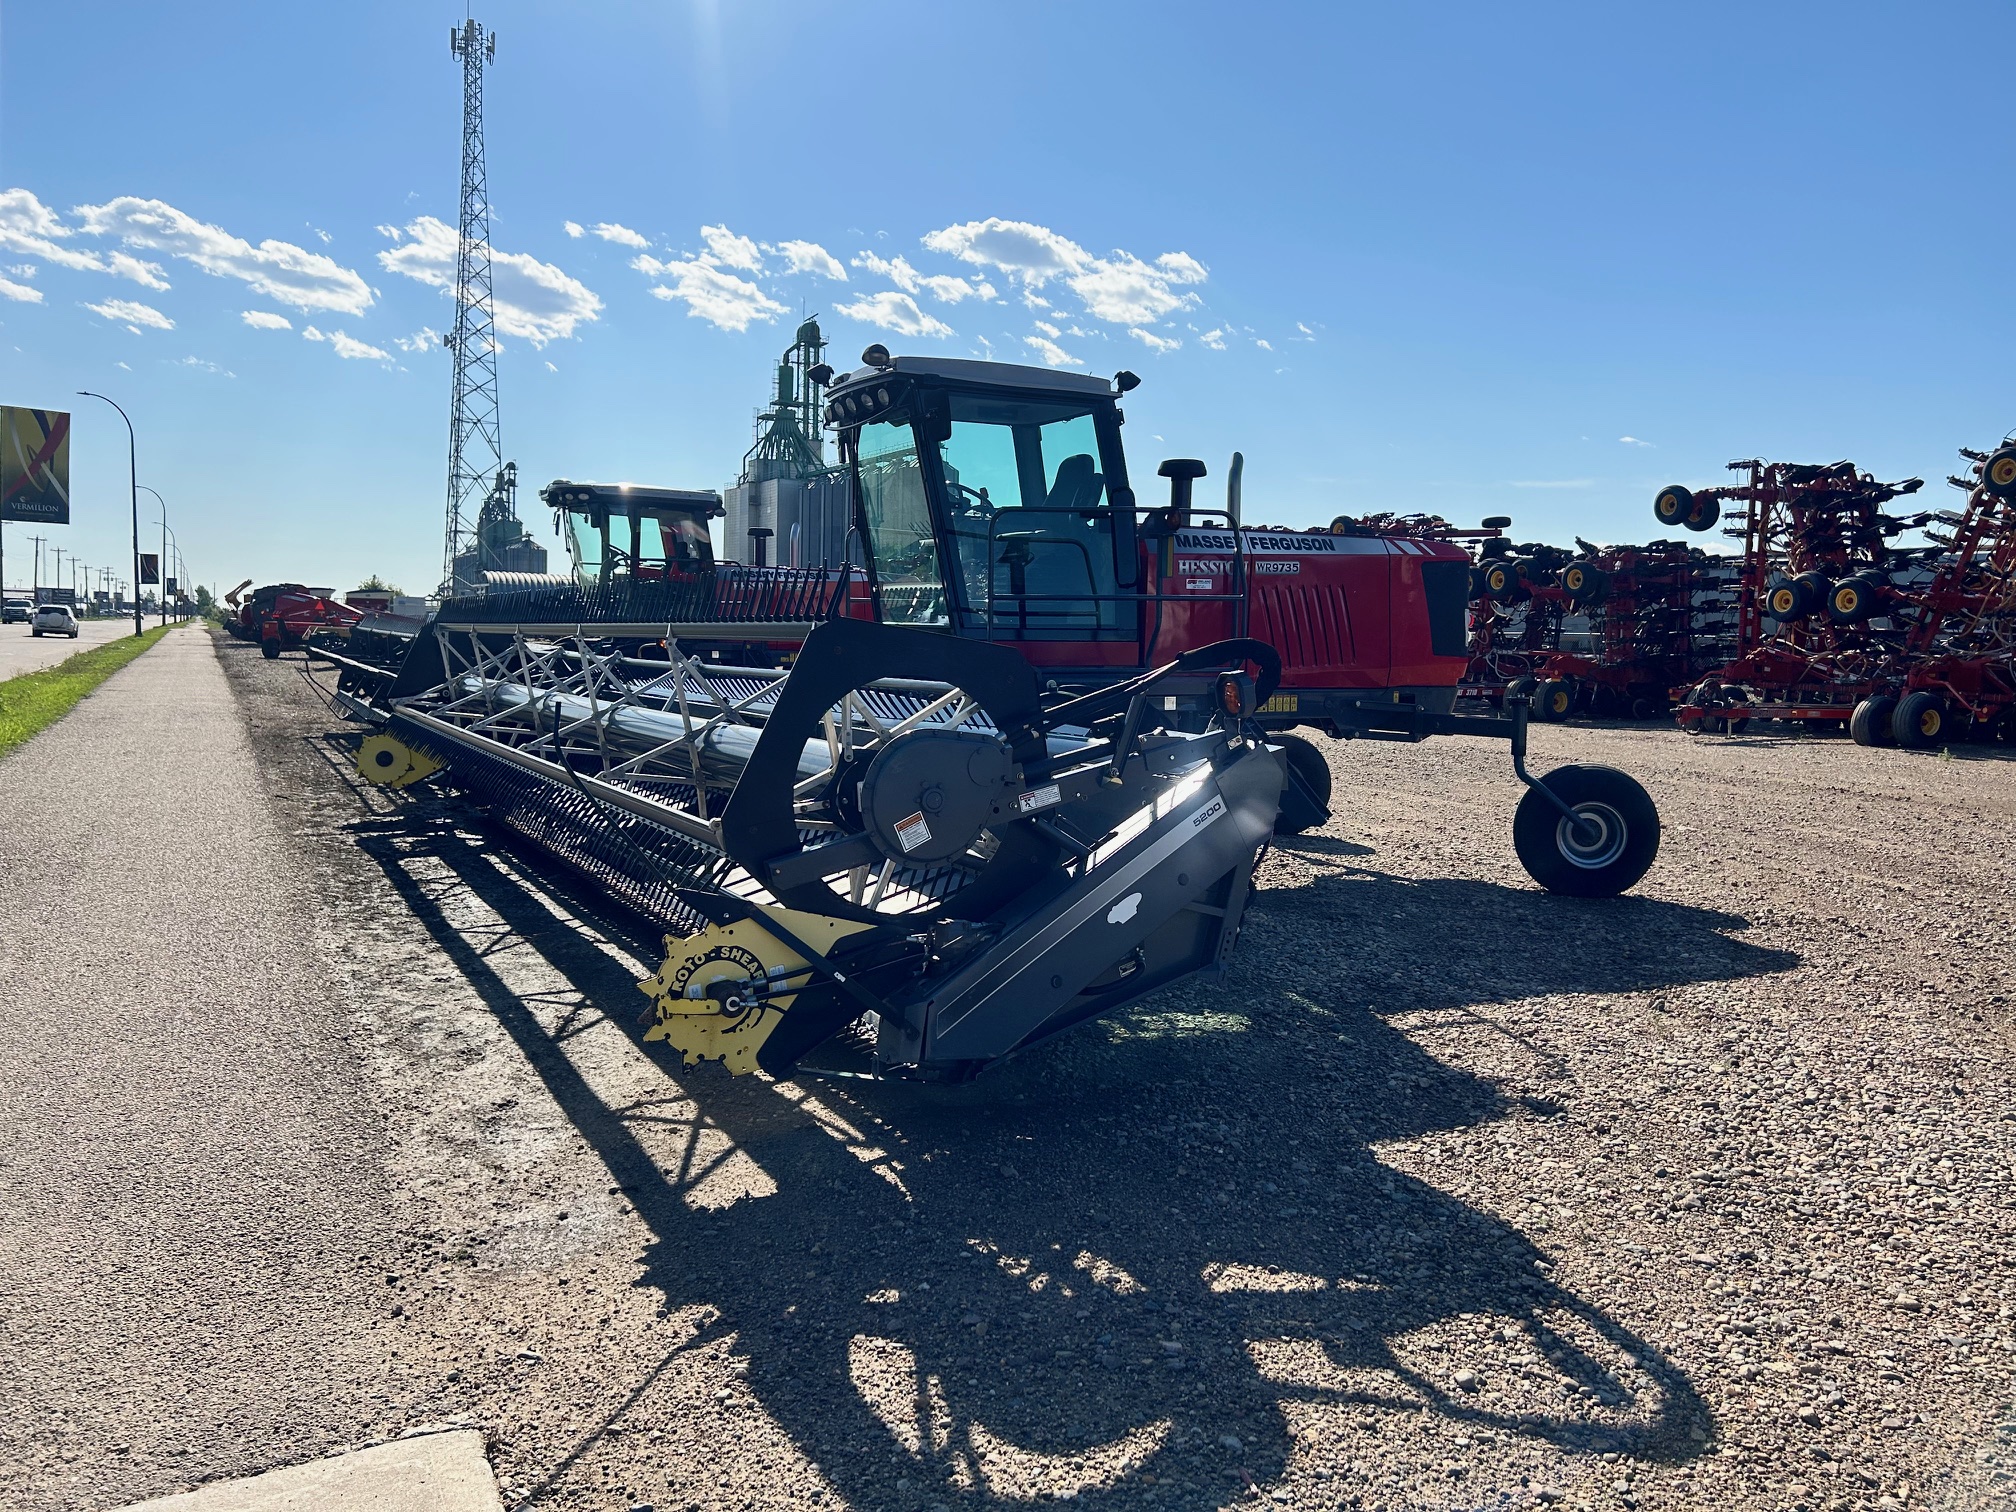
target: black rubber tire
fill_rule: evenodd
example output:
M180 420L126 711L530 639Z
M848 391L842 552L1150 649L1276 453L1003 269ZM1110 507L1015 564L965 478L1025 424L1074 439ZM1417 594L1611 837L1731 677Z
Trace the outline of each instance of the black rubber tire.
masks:
M1849 724L1851 738L1855 744L1867 747L1887 746L1892 743L1891 724L1898 700L1887 695L1877 695L1859 702L1852 714Z
M2016 747L2016 705L2011 705L1995 722L1993 728L1994 738L2001 743Z
M1832 595L1834 584L1824 573L1815 571L1800 574L1794 581L1804 589L1806 597L1806 613L1810 615L1823 612Z
M1794 623L1807 617L1813 607L1811 586L1795 578L1767 584L1763 595L1762 608L1765 615L1776 623L1783 624Z
M1503 600L1516 589L1519 580L1512 562L1504 558L1498 558L1486 565L1482 570L1484 589L1494 598Z
M1858 574L1834 584L1825 604L1827 618L1837 625L1853 625L1864 623L1876 614L1879 600L1877 585L1867 578Z
M1725 733L1732 734L1740 734L1747 730L1750 720L1746 717L1730 717L1724 721Z
M1332 772L1322 751L1306 738L1282 732L1269 732L1266 736L1268 743L1281 747L1291 772L1306 786L1324 809L1329 809L1333 782ZM1307 826L1287 824L1278 813L1274 831L1278 836L1302 833Z
M276 641L268 640L262 640L260 644L262 656L269 660L278 659L281 654L280 646Z
M1565 565L1560 572L1560 583L1572 601L1579 605L1593 605L1601 602L1608 595L1609 575L1587 562L1574 561Z
M1629 718L1638 721L1652 720L1661 711L1651 700L1642 697L1631 700Z
M1718 524L1720 514L1719 502L1711 498L1694 500L1683 523L1687 529L1703 533Z
M1983 465L1981 474L1983 487L1989 492L2001 498L2016 497L2016 447L2005 446L1992 454Z
M1926 749L1947 743L1951 738L1948 732L1951 717L1944 699L1935 693L1921 690L1907 694L1896 706L1891 719L1891 735L1896 744L1907 748Z
M1612 897L1628 889L1647 873L1658 851L1660 826L1656 807L1644 788L1626 773L1606 766L1572 765L1556 769L1539 779L1549 790L1602 825L1596 841L1589 844L1570 833L1565 817L1541 794L1529 789L1518 804L1513 825L1515 850L1530 875L1548 891L1582 897Z
M1539 684L1534 694L1533 713L1535 718L1544 722L1561 722L1568 718L1574 707L1574 690L1568 682L1561 680L1550 680Z
M1694 501L1691 491L1680 485L1672 485L1658 492L1653 505L1655 517L1662 525L1671 528L1684 525L1694 508Z

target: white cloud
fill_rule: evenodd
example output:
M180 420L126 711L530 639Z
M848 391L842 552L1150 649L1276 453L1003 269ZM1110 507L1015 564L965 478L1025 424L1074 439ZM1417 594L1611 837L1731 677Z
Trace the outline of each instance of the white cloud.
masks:
M834 281L846 281L847 275L840 262L822 246L808 241L788 240L775 245L774 250L786 260L786 273L793 274L812 272Z
M325 245L331 243L333 240L332 234L325 230L315 227L311 227L319 238Z
M108 272L108 266L96 253L64 244L76 231L63 225L59 217L28 190L16 188L0 191L0 247L38 257L55 264L77 270Z
M383 236L395 242L399 241L403 235L402 230L395 225L380 223L374 229Z
M41 303L45 300L42 291L31 286L15 282L4 277L0 277L0 297L13 301L32 303Z
M1083 366L1082 360L1064 351L1055 341L1039 336L1024 337L1024 344L1037 351L1042 357L1045 364L1050 367Z
M411 335L393 338L393 344L401 350L415 354L430 351L442 345L442 334L425 325Z
M1101 259L1053 229L1031 223L993 218L950 226L927 234L921 241L926 248L979 266L997 269L1022 285L1025 304L1046 308L1034 291L1060 278L1096 318L1120 325L1145 325L1200 302L1197 294L1177 291L1178 287L1205 282L1209 272L1201 262L1184 252L1164 253L1151 264L1121 250Z
M631 265L648 276L662 281L650 290L656 298L686 304L689 316L700 318L724 330L744 332L753 321L772 321L786 309L756 285L723 270L707 257L666 263L648 255L640 255Z
M151 290L164 291L171 287L162 275L162 270L159 264L141 260L123 252L115 252L110 259L110 271L116 275L125 277Z
M249 310L241 312L241 320L249 327L266 330L292 330L292 324L287 318L274 312Z
M1165 337L1139 327L1133 327L1127 332L1156 353L1164 353L1180 349L1181 339Z
M303 310L330 310L359 315L373 302L370 289L359 274L330 258L272 238L256 246L213 225L202 222L161 201L122 195L101 205L75 207L86 233L118 237L126 247L164 252L187 261L210 275L238 279L271 300Z
M1188 275L1177 279L1163 269L1122 253L1112 261L1101 260L1087 270L1069 276L1065 281L1083 301L1088 312L1100 319L1119 324L1134 324L1155 321L1199 302L1196 294L1174 292L1171 283L1196 281Z
M1300 339L1314 341L1316 332L1305 323L1297 321L1297 329L1300 334Z
M107 320L123 324L135 334L140 334L142 327L164 330L174 329L174 321L157 309L138 302L120 299L113 299L97 304L85 304L85 308Z
M341 330L324 333L312 325L304 328L302 334L305 339L317 342L326 342L331 345L339 357L347 359L368 359L390 362L390 354L381 349L349 336Z
M579 223L569 220L563 222L563 230L571 238L579 239L585 235L585 228Z
M175 365L191 368L235 379L236 374L213 362L190 355L178 360Z
M993 218L946 227L922 237L924 247L982 267L991 267L1016 277L1029 287L1039 288L1053 277L1082 271L1094 261L1084 248L1048 228L1025 222Z
M702 226L701 234L707 248L706 256L718 265L750 272L759 272L762 268L762 257L757 244L749 238L732 233L724 226Z
M1053 339L1062 335L1061 328L1047 321L1038 320L1033 323L1036 329L1044 335Z
M1199 338L1202 344L1213 350L1222 351L1226 350L1225 331L1221 328L1215 328L1209 331L1200 333Z
M887 289L851 303L836 306L835 314L864 322L901 335L915 337L944 337L955 334L947 324L922 310L908 294Z
M555 364L547 359L544 364L548 371L557 373L559 370Z
M1619 438L1619 443L1649 449L1654 448L1652 443L1627 435Z
M886 259L872 252L865 251L852 259L852 266L886 277L905 293L927 292L942 302L957 303L970 297L985 301L999 298L996 289L984 279L971 281L951 275L923 275L902 256Z
M1264 339L1256 338L1254 343L1259 349L1270 351L1274 350L1270 342Z
M538 347L552 340L572 337L578 325L598 320L603 301L589 289L556 266L542 262L528 254L497 251L493 246L491 253L494 310L498 329L505 335L523 337ZM422 216L405 226L406 242L378 253L378 260L387 270L443 290L453 290L459 237L456 229L431 216Z
M620 224L603 222L596 224L592 229L595 235L606 241L637 249L647 248L650 244L649 239L637 232Z

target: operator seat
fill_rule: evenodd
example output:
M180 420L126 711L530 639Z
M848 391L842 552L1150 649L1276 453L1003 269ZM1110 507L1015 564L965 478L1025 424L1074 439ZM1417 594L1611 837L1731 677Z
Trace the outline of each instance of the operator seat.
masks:
M1095 508L1103 490L1103 477L1098 473L1095 459L1090 454L1074 454L1063 459L1058 468L1055 480L1046 499L1046 505L1052 509L1083 510Z

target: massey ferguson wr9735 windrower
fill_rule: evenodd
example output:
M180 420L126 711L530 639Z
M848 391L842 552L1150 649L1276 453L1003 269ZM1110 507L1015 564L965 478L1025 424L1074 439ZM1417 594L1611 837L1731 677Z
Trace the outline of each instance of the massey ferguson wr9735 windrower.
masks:
M720 564L635 502L585 500L604 515L569 534L595 541L594 581L450 601L407 643L366 630L312 653L340 673L334 703L381 726L359 753L363 775L396 787L443 772L484 804L493 821L588 874L668 930L665 961L646 983L660 1036L688 1055L784 1075L834 1040L857 1042L874 1074L958 1081L1018 1049L1198 972L1223 971L1267 837L1324 818L1328 764L1282 726L1400 739L1473 731L1509 739L1526 792L1514 821L1515 846L1531 872L1555 890L1601 897L1642 877L1658 846L1658 818L1642 788L1619 771L1577 765L1534 779L1523 770L1525 711L1467 719L1452 712L1469 560L1459 548L1405 538L1242 528L1235 477L1225 512L1193 505L1198 462L1167 462L1168 506L1137 507L1120 444L1118 399L1134 385L999 364L895 358L874 348L827 392L852 495L859 555L817 592L793 578L786 596L816 620L780 619L754 568ZM790 670L743 664L782 650Z

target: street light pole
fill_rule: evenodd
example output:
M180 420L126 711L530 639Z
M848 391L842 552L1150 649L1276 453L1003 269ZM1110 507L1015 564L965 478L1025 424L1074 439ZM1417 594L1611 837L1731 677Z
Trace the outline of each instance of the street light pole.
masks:
M168 543L172 534L166 522L167 511L165 501L158 491L147 485L136 485L140 490L148 492L155 498L161 509L162 547L157 589L162 625L167 623L166 582L168 575ZM176 548L179 554L179 541Z
M135 598L134 607L134 634L138 636L144 633L144 624L139 602L140 572L137 496L137 447L131 420L122 407L108 397L91 391L77 391L80 397L96 397L113 406L125 422L129 433L129 485L131 500L132 535Z

